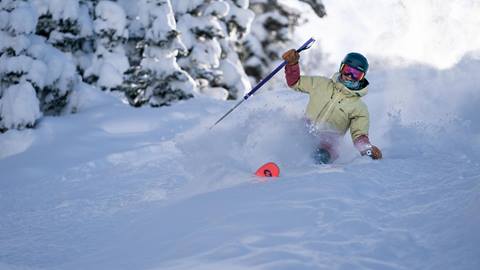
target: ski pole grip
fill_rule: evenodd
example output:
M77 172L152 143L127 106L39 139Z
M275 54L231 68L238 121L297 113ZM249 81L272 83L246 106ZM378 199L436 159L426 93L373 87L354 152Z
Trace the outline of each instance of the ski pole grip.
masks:
M263 79L248 93L242 99L246 100L251 96L264 84L269 80L280 70L288 63L284 61L278 66L269 74ZM304 50L309 49L315 40L316 39L311 38L305 42L301 47L295 51L300 52Z
M315 39L311 38L305 42L301 47L296 50L297 52L301 52L302 51L310 48L313 43L314 41L315 43Z

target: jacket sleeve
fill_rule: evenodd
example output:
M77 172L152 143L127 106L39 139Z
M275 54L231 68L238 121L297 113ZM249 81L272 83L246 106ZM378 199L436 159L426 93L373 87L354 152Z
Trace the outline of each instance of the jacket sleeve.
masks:
M357 150L362 153L363 152L372 148L369 138L367 135L361 135L355 139L354 140L354 145Z
M318 78L320 77L312 76L300 76L300 69L299 64L294 64L296 65L286 65L285 68L285 76L288 86L294 90L306 93L311 93L312 89L319 83Z
M368 110L365 104L363 103L359 107L355 109L351 116L350 121L351 119L350 130L352 141L355 143L357 139L361 136L367 136L368 138L369 126L369 115Z
M292 89L301 92L308 93L310 93L316 88L322 89L319 87L321 77L313 76L300 76L300 78L294 85L290 86Z
M288 63L285 67L285 76L287 83L288 86L291 87L297 83L300 78L300 67L298 63L293 65L288 65Z

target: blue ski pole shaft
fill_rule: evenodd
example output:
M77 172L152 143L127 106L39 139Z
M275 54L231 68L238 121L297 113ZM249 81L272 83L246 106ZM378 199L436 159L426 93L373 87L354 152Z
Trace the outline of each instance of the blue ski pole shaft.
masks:
M258 90L268 81L279 71L288 63L284 60L280 65L276 67L273 71L264 78L249 92L232 108L228 111L218 120L209 128L211 129L221 121L225 118L242 103L255 93ZM295 51L300 52L307 49L311 47L311 45L315 40L311 37L309 40L304 43L301 47Z

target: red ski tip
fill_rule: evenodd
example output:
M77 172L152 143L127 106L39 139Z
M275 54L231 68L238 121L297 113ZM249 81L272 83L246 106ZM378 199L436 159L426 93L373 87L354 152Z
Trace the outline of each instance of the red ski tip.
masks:
M279 168L276 164L272 162L268 162L260 167L256 172L255 174L258 176L263 177L277 177L279 176L280 170Z

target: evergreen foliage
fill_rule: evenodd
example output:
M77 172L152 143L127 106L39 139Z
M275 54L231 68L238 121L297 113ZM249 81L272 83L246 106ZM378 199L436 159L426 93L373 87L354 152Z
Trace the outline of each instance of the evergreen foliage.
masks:
M121 91L132 106L164 106L202 94L219 99L235 99L249 91L251 87L248 74L258 81L284 48L284 43L289 40L294 26L299 26L300 12L286 8L284 1L266 0L194 0L188 1L166 0L1 0L0 8L0 133L10 129L33 128L43 115L54 115L75 111L79 86L85 83L105 91ZM319 0L295 0L308 3L320 17L324 15L324 8Z
M250 87L247 77L242 67L234 44L248 32L254 14L247 9L249 1L214 0L216 1L193 1L189 3L178 1L174 2L175 17L178 23L178 27L182 34L182 39L187 49L187 54L179 57L179 64L193 76L200 92L222 99L237 98L238 94L244 94Z
M128 37L128 31L126 28L126 16L123 8L116 3L111 1L99 1L95 7L93 28L96 38L95 50L91 64L84 73L84 81L90 84L94 84L103 90L117 90L123 82L123 74L129 67L128 59L125 53L124 45Z
M140 106L147 103L153 106L161 106L168 105L177 100L183 100L193 97L196 87L190 75L178 66L176 58L179 53L185 53L185 47L180 40L170 0L140 0L135 7L130 3L130 30L132 34L129 44L129 57L131 66L125 73L126 80L121 87L131 105Z
M307 20L302 17L304 10L297 8L290 2L278 0L250 0L250 9L255 12L255 17L250 35L248 35L242 46L243 48L240 55L246 73L257 81L264 77L271 69L272 63L281 59L281 54L285 49L286 46L290 40L295 29ZM326 15L325 9L320 0L299 0L309 4L318 16L322 17Z
M11 128L20 129L34 126L43 114L50 115L56 115L61 113L68 102L69 97L79 80L74 64L70 57L47 43L45 39L34 34L38 22L36 6L27 1L16 1L10 0L1 2L0 9L2 20L0 24L0 34L2 42L0 46L0 73L1 77L0 90L0 129L4 131Z

